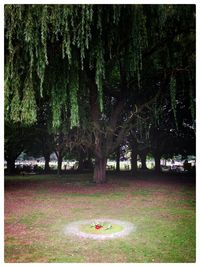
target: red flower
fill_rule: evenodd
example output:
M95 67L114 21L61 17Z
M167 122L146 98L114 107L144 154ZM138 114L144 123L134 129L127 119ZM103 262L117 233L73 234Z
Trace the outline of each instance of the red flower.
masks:
M100 225L95 225L95 228L98 229L102 228L102 226Z

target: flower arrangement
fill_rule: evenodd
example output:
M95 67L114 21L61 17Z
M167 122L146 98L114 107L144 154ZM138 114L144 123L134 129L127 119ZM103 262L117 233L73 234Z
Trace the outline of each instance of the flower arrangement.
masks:
M94 229L98 230L102 228L104 228L104 230L108 230L112 228L112 225L108 224L110 225L104 225L104 223L103 223L95 222L97 223L93 223L89 226L92 228L96 228Z
M95 229L97 229L97 230L102 228L103 226L98 224L96 226L95 224Z

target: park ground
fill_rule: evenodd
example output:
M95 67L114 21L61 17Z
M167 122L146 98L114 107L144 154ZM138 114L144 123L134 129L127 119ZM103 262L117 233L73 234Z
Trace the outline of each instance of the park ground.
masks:
M195 262L195 228L195 217L196 213L195 206L195 183L192 177L181 175L177 176L164 174L158 176L141 173L135 177L131 177L129 173L113 174L108 174L108 184L96 185L91 182L93 174L70 174L59 177L55 175L46 175L9 176L5 177L5 234L4 255L6 263L45 262L87 263L92 262L107 263L111 262L134 263L156 262L160 263L189 262ZM95 218L107 218L132 222L137 227L136 231L125 237L111 240L98 240L82 239L71 236L65 236L63 230L66 224L79 220L97 219Z

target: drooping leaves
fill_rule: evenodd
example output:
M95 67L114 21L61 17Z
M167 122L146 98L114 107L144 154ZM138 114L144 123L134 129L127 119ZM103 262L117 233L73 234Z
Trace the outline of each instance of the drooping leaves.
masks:
M78 71L79 70L75 69L72 74L72 75L70 79L69 87L70 99L71 114L70 118L71 126L70 124L71 128L72 128L79 125L79 114L78 97L79 82Z
M193 7L170 5L111 5L107 6L101 5L5 5L5 118L30 124L36 121L36 101L41 97L49 97L52 119L52 126L56 128L61 124L63 110L66 110L66 105L70 110L70 127L79 126L80 117L86 112L80 112L79 105L85 100L77 101L80 88L80 78L81 72L89 72L98 89L98 101L100 109L103 113L105 94L105 82L110 79L105 72L106 64L111 60L118 65L118 58L123 60L127 73L127 79L133 79L137 81L137 86L133 86L133 90L137 91L142 85L144 57L144 53L159 44L160 40L177 33L179 24L183 22L183 16L189 18L193 13ZM178 52L181 43L177 35L174 48L170 43L162 44L167 46L168 56L161 56L162 48L158 46L157 53L152 62L157 66L156 71L160 71L164 68L171 66L175 68L177 64L183 65ZM175 119L176 118L175 85L174 77L170 82L170 96ZM21 83L16 90L13 85L18 79ZM61 69L66 67L70 75ZM191 113L195 112L191 102ZM170 26L165 28L166 24ZM20 102L22 105L20 111Z
M177 129L178 127L177 116L176 111L177 107L176 94L176 78L172 75L170 79L170 90L171 104L173 112L176 125Z
M18 123L16 122L20 122L21 108L21 103L18 90L17 88L16 91L13 98L12 97L11 106L11 113L10 115L12 119L12 121Z
M31 80L27 78L25 81L23 93L23 98L21 104L21 120L25 125L29 125L35 123L37 120L37 107L36 100L35 98L33 85Z
M189 107L191 112L192 120L195 121L195 102L193 89L191 77L189 75L189 95L190 103L190 107Z
M100 110L103 111L103 80L105 77L105 68L103 51L102 47L101 42L99 42L100 44L97 50L96 59L96 77L95 77L98 90L99 94L99 100Z

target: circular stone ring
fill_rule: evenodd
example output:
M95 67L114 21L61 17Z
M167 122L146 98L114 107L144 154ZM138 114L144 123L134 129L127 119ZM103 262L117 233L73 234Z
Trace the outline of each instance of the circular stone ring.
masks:
M102 222L107 222L107 223L120 225L123 229L121 231L109 234L96 234L86 233L80 230L80 226L94 223L94 221L95 220L86 220L76 221L68 224L64 227L64 231L65 235L73 235L78 237L85 238L100 239L100 240L117 238L122 237L127 235L131 232L136 230L136 228L132 223L124 221L111 219L104 219L100 218L102 219L96 219L95 221Z

